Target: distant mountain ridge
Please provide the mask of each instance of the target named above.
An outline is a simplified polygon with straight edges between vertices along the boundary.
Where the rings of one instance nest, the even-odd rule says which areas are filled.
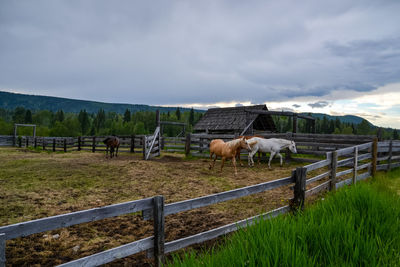
[[[336,118],[340,118],[339,119],[342,123],[346,123],[359,124],[364,120],[364,118],[353,115],[334,116],[326,114],[320,113],[311,113],[311,116],[315,118],[323,119],[324,116],[326,116],[328,120],[336,120]],[[303,113],[301,114],[307,115],[310,113]],[[372,126],[374,125],[367,120],[370,124]]]
[[[89,113],[96,113],[99,109],[103,109],[106,112],[113,111],[122,114],[128,109],[132,112],[143,111],[153,111],[158,109],[162,112],[175,111],[177,107],[167,107],[153,106],[141,104],[128,104],[110,103],[73,99],[49,96],[33,95],[14,93],[0,91],[0,108],[9,110],[13,110],[17,107],[23,107],[32,111],[43,110],[49,110],[55,112],[62,109],[65,112],[69,112],[78,113],[84,109]],[[181,108],[180,106],[181,111],[191,110],[188,108]],[[204,112],[199,110],[195,110],[199,112]]]
[[[65,112],[69,112],[78,113],[84,109],[89,113],[96,113],[100,109],[104,109],[105,112],[113,111],[122,114],[128,109],[132,112],[143,111],[154,111],[158,109],[162,112],[175,111],[177,107],[169,107],[153,106],[141,104],[129,104],[109,103],[65,98],[48,96],[34,95],[23,94],[0,91],[0,108],[9,110],[13,110],[17,107],[23,107],[32,111],[43,110],[49,110],[55,112],[62,109]],[[325,115],[329,120],[335,120],[337,117],[342,122],[358,124],[364,119],[355,115],[335,116],[319,113],[311,113],[311,116],[322,119]],[[188,108],[179,108],[183,111],[191,110]],[[198,112],[206,112],[203,110],[194,110]],[[307,115],[310,113],[301,113]]]

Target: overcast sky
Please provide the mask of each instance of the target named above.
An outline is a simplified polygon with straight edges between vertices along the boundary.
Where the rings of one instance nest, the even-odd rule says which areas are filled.
[[[400,1],[359,1],[353,0],[317,1],[133,1],[24,1],[2,0],[0,4],[0,90],[6,91],[118,103],[180,106],[201,108],[266,103],[270,109],[288,109],[300,111],[359,115],[380,126],[400,127]]]

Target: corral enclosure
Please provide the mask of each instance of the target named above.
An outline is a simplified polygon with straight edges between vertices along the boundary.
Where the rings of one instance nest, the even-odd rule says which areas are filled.
[[[263,212],[285,206],[294,195],[289,186],[294,180],[292,169],[303,165],[293,164],[281,169],[275,165],[275,171],[269,171],[263,166],[251,169],[247,167],[239,168],[239,175],[234,177],[230,166],[221,174],[215,170],[210,172],[207,168],[208,162],[202,159],[183,158],[183,154],[164,155],[151,161],[142,161],[140,155],[124,153],[115,161],[105,160],[103,154],[78,151],[64,154],[42,153],[23,149],[19,151],[4,149],[1,154],[3,158],[2,177],[6,191],[5,204],[16,203],[3,213],[14,217],[1,218],[3,225],[75,211],[159,195],[163,195],[167,204],[178,201],[267,182],[266,185],[258,185],[254,188],[276,188],[271,190],[251,196],[196,210],[166,216],[166,241],[197,233],[207,229],[238,221]],[[51,257],[53,261],[42,263],[52,265],[85,256],[152,235],[153,230],[151,224],[134,215],[126,215],[118,217],[53,231],[45,237],[39,234],[26,238],[7,241],[8,262],[22,263],[26,261],[26,254],[16,252],[33,250],[31,255],[36,261],[39,254],[37,250],[62,256],[57,258]],[[322,190],[332,188],[332,179],[337,187],[351,183],[355,172],[357,178],[361,179],[370,175],[375,167],[367,160],[373,157],[373,146],[371,142],[354,148],[355,139],[347,136],[335,136],[342,143],[332,143],[332,136],[313,135],[301,136],[291,134],[292,139],[296,136],[300,152],[326,156],[326,152],[342,148],[335,158],[330,154],[324,159],[306,168],[308,189],[305,195],[309,196]],[[187,155],[202,156],[206,154],[209,140],[212,136],[189,136],[183,140],[171,140],[176,143],[174,149],[185,151]],[[375,151],[380,153],[377,162],[385,160],[385,164],[378,165],[378,170],[398,166],[398,143],[388,142],[380,142]],[[51,171],[51,177],[41,176],[39,170],[43,172],[53,167],[48,162],[54,163],[61,172]],[[147,263],[143,256],[126,259],[133,262]],[[272,186],[268,181],[284,178],[280,186]],[[15,163],[20,164],[21,178],[15,170],[10,170]],[[358,144],[371,141],[372,137],[363,137],[369,140],[359,140]],[[27,208],[22,208],[24,202],[35,203]],[[169,143],[164,140],[164,149],[171,149]],[[48,237],[58,234],[63,238],[56,239]],[[301,160],[314,161],[318,159],[306,157]],[[38,156],[45,156],[45,160],[37,162]],[[82,236],[89,237],[89,241],[81,240]],[[109,231],[104,229],[104,225],[110,226]],[[331,166],[336,158],[336,168]],[[75,253],[76,243],[80,246]],[[75,170],[79,173],[76,181]],[[148,245],[152,246],[152,242],[146,241]],[[115,236],[120,239],[113,242]],[[51,260],[45,256],[44,261]],[[233,137],[223,136],[228,139]]]

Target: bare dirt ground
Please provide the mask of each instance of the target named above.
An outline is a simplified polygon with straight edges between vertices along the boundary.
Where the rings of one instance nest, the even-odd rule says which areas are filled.
[[[86,209],[149,197],[156,195],[164,195],[166,203],[170,203],[290,176],[291,170],[302,164],[293,163],[280,168],[278,162],[273,163],[273,170],[268,170],[265,163],[250,169],[245,161],[243,167],[238,167],[238,175],[234,176],[233,166],[229,160],[221,173],[220,162],[216,163],[214,171],[208,169],[209,159],[187,159],[181,154],[164,154],[160,157],[149,161],[142,160],[139,154],[121,153],[118,158],[106,159],[103,153],[78,152],[60,153],[51,153],[20,149],[0,148],[0,226]],[[34,265],[51,266],[59,264],[144,238],[153,235],[151,222],[143,221],[139,215],[126,215],[38,234],[13,240],[7,241],[7,265],[30,266]],[[287,204],[293,193],[288,186],[266,192],[219,204],[166,217],[166,241],[173,240],[231,223]],[[112,262],[110,266],[144,266],[152,264],[143,253]]]

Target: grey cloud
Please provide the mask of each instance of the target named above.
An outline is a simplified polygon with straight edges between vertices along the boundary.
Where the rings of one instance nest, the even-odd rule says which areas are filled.
[[[188,103],[211,103],[233,101],[250,101],[254,103],[286,100],[294,97],[311,96],[323,97],[336,90],[351,90],[365,92],[387,83],[400,81],[400,34],[398,30],[400,1],[336,1],[329,3],[312,0],[308,6],[288,1],[255,1],[251,3],[236,1],[177,1],[167,2],[120,1],[118,5],[105,1],[88,1],[80,2],[43,0],[32,3],[28,1],[0,1],[0,88],[19,90],[32,93],[111,102],[118,102],[173,105]]]
[[[301,107],[301,105],[295,104],[291,105],[295,108],[297,108]]]
[[[329,102],[325,101],[319,101],[314,103],[310,103],[307,105],[313,108],[321,108],[325,107],[329,105]]]

